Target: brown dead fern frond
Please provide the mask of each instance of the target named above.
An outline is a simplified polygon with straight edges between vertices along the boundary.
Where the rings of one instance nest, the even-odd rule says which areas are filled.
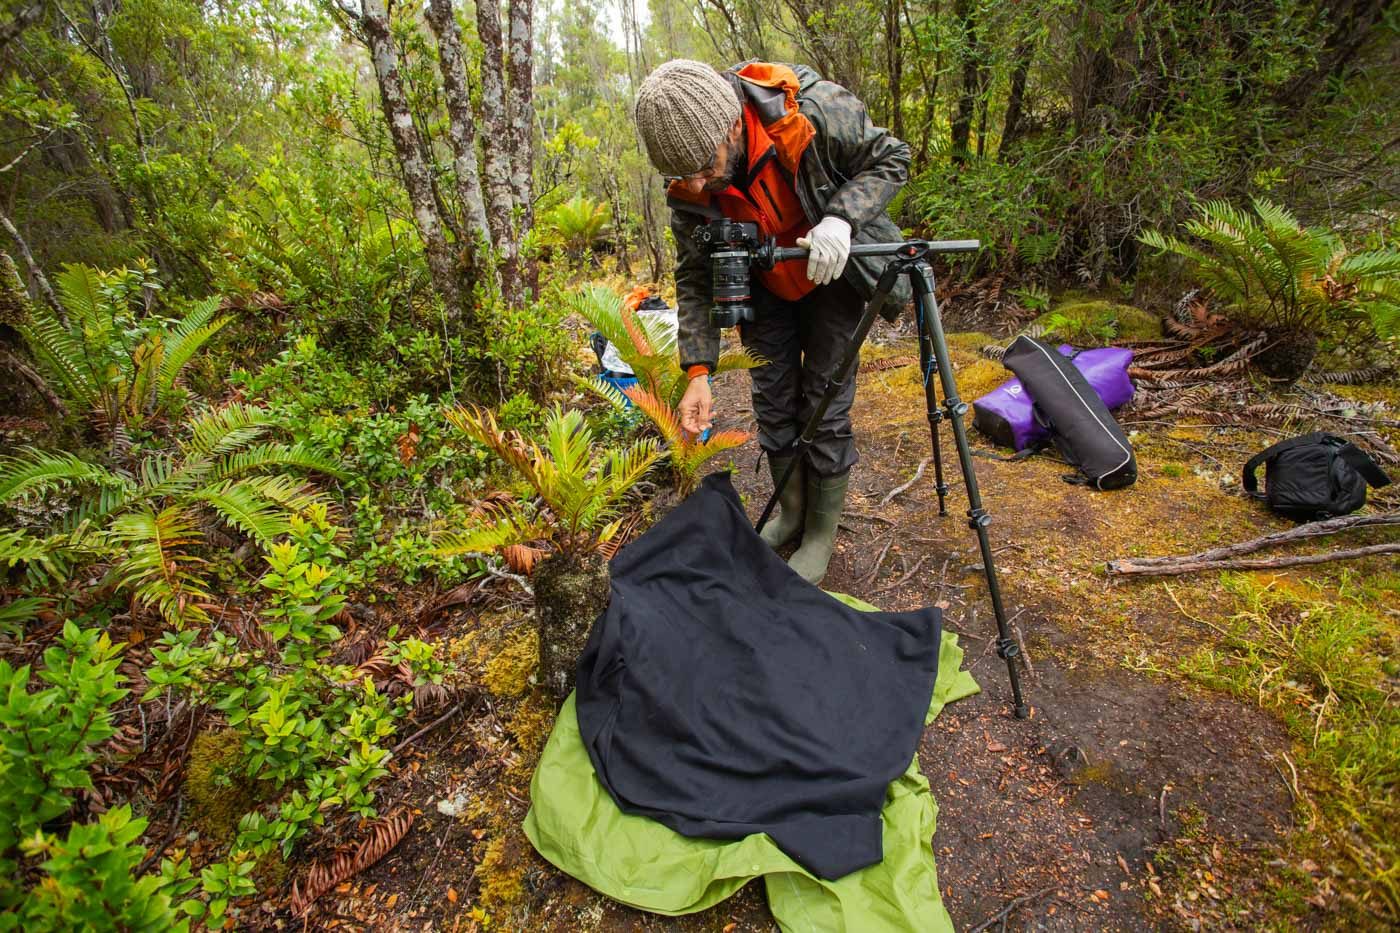
[[[326,862],[319,862],[312,865],[307,874],[304,884],[293,883],[291,906],[293,914],[299,917],[304,915],[315,900],[338,885],[378,862],[400,842],[412,826],[413,816],[411,812],[401,811],[376,822],[369,827],[367,837],[352,850],[343,850]]]

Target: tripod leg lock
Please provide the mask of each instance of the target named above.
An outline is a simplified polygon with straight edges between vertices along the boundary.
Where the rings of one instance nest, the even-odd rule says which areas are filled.
[[[991,515],[983,508],[976,508],[967,510],[969,528],[975,531],[980,528],[988,527],[992,521]]]
[[[936,425],[942,422],[946,417],[943,411],[938,409],[934,409],[926,412],[929,422]]]
[[[1020,648],[1017,642],[1010,638],[1001,638],[996,643],[996,650],[999,657],[1005,660],[1010,661],[1020,656]]]
[[[948,412],[950,417],[961,418],[969,409],[969,405],[959,399],[952,398],[945,400],[944,405]]]

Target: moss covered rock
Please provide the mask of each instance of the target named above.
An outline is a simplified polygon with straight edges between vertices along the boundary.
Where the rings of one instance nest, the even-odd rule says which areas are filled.
[[[1163,335],[1161,318],[1135,306],[1103,300],[1064,302],[1038,318],[1031,325],[1045,328],[1043,339],[1060,341],[1080,346],[1100,346],[1118,342],[1158,339]]]
[[[232,843],[239,820],[256,806],[258,801],[255,789],[243,770],[242,741],[232,730],[202,731],[192,743],[186,773],[184,793],[190,803],[192,820],[203,836],[219,843]]]

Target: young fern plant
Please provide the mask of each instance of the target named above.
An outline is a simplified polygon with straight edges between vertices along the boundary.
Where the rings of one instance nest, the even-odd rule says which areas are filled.
[[[289,471],[307,471],[342,476],[337,463],[304,444],[282,444],[261,440],[274,424],[267,411],[239,403],[200,414],[189,425],[188,435],[168,451],[148,456],[134,473],[120,472],[66,453],[29,449],[0,460],[0,506],[69,494],[79,497],[74,508],[47,528],[16,529],[0,535],[0,567],[24,565],[32,585],[51,589],[72,578],[78,568],[96,564],[107,565],[107,583],[129,594],[136,605],[155,608],[168,622],[177,626],[207,618],[204,561],[195,551],[206,544],[206,517],[211,515],[267,547],[290,531],[289,518],[324,500]]]
[[[703,440],[683,430],[677,409],[689,380],[679,364],[676,334],[659,322],[633,313],[612,290],[594,284],[570,295],[570,308],[587,320],[615,346],[638,380],[638,384],[621,390],[597,377],[577,380],[580,386],[624,411],[630,401],[648,419],[665,442],[678,496],[688,495],[695,488],[701,467],[712,457],[747,442],[748,434],[738,431],[716,431]],[[743,349],[723,352],[717,362],[716,373],[764,365],[760,358]]]
[[[516,500],[488,509],[494,520],[478,528],[439,535],[436,550],[444,556],[502,551],[508,547],[543,543],[548,550],[575,557],[589,555],[611,540],[617,531],[622,500],[661,455],[655,439],[642,439],[624,448],[594,452],[592,431],[581,412],[556,408],[544,420],[544,447],[500,426],[489,409],[457,407],[446,411],[447,420],[473,440],[487,447],[534,489],[537,500]]]
[[[1222,200],[1204,201],[1183,228],[1194,242],[1150,230],[1140,237],[1145,246],[1183,258],[1201,282],[1225,306],[1228,317],[1241,327],[1262,332],[1284,353],[1260,357],[1261,369],[1280,378],[1298,378],[1316,353],[1317,336],[1337,327],[1361,325],[1383,338],[1400,334],[1400,252],[1392,249],[1352,252],[1334,232],[1302,226],[1290,211],[1265,199],[1256,199],[1250,212]]]
[[[459,408],[446,411],[448,420],[473,440],[489,448],[530,486],[535,494],[530,500],[508,500],[483,509],[491,519],[479,528],[439,535],[436,550],[442,556],[502,552],[516,568],[530,573],[534,581],[535,615],[539,636],[540,680],[561,702],[572,689],[575,665],[594,621],[606,606],[611,583],[601,551],[618,533],[624,497],[651,468],[661,452],[654,438],[641,439],[623,448],[596,452],[591,429],[580,411],[554,409],[545,420],[543,445],[524,439],[518,432],[502,430],[490,410]]]
[[[676,495],[683,498],[693,492],[700,478],[700,472],[705,463],[720,453],[743,445],[750,438],[746,432],[734,430],[712,431],[703,439],[683,429],[677,409],[638,385],[621,389],[599,378],[580,381],[588,390],[605,399],[619,411],[625,411],[629,401],[643,414],[660,435],[666,446],[666,456],[671,469]]]
[[[88,266],[68,265],[57,277],[57,290],[68,317],[66,326],[44,302],[30,302],[27,319],[16,325],[42,371],[74,410],[86,412],[107,435],[115,435],[178,411],[187,396],[178,383],[182,372],[207,341],[233,319],[219,314],[220,301],[217,297],[194,302],[182,318],[171,320],[151,313],[145,298],[160,287],[145,266],[103,273]]]

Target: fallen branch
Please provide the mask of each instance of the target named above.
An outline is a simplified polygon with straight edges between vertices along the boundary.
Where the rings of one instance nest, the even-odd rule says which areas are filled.
[[[862,586],[867,586],[875,579],[884,560],[889,550],[893,543],[895,533],[892,529],[883,548],[879,553],[869,570],[863,573],[860,578]]]
[[[1036,892],[1013,899],[1000,911],[972,929],[969,933],[981,933],[1008,917],[1015,910],[1025,904],[1036,900],[1054,891],[1054,887],[1048,887]]]
[[[1110,572],[1121,575],[1137,574],[1148,575],[1172,575],[1207,570],[1254,570],[1318,564],[1341,560],[1355,559],[1379,554],[1400,553],[1400,541],[1320,554],[1253,559],[1204,560],[1192,558],[1180,558],[1171,563],[1142,566],[1132,561],[1117,561],[1109,563]]]
[[[1129,558],[1109,562],[1107,566],[1110,573],[1150,573],[1153,567],[1175,567],[1187,562],[1215,561],[1228,559],[1285,543],[1330,535],[1356,529],[1400,524],[1400,510],[1383,513],[1341,517],[1305,524],[1285,531],[1273,533],[1236,544],[1219,547],[1191,555],[1177,557]]]
[[[877,507],[883,507],[899,494],[905,491],[916,483],[922,476],[931,458],[924,458],[919,464],[912,478],[905,483],[893,489],[879,502]]]

